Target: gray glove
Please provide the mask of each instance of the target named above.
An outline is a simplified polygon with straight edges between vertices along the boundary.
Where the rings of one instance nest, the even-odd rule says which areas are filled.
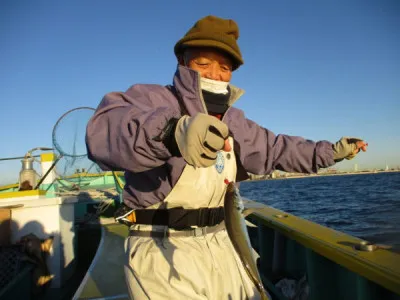
[[[175,132],[175,139],[181,154],[187,163],[196,167],[208,167],[214,164],[217,156],[217,152],[224,148],[224,142],[228,137],[229,131],[227,125],[215,117],[206,114],[200,113],[193,117],[185,116],[181,117],[178,121]]]
[[[356,142],[359,141],[363,141],[362,139],[350,137],[342,137],[338,142],[333,145],[334,159],[335,162],[338,162],[344,160],[342,159],[346,159],[348,160],[352,159],[356,156],[359,151],[355,153],[355,151],[357,148]]]

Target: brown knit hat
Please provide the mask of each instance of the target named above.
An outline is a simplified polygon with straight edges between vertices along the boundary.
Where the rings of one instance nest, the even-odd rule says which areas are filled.
[[[244,63],[237,41],[239,37],[239,28],[235,21],[228,19],[224,19],[214,16],[207,16],[196,22],[192,28],[188,31],[184,37],[177,42],[174,48],[174,52],[177,57],[182,54],[184,49],[188,47],[215,47],[229,54],[233,58],[234,62],[233,69],[236,69]]]

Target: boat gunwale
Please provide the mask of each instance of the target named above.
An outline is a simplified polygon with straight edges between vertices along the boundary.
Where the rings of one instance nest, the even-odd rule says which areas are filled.
[[[350,245],[357,245],[363,240],[344,233],[321,225],[260,203],[255,202],[247,199],[245,203],[245,207],[255,210],[249,216],[251,221],[256,220],[258,225],[262,224],[279,232],[309,249],[349,270],[374,282],[395,293],[400,295],[400,259],[400,255],[389,250],[385,249],[379,249],[372,252],[359,251]],[[397,260],[399,263],[389,263]],[[256,208],[254,209],[254,203]],[[287,217],[281,217],[282,215]]]

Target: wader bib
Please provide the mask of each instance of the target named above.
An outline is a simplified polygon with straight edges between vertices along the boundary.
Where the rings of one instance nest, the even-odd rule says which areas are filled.
[[[198,228],[192,236],[173,236],[173,233],[179,231],[158,225],[146,225],[134,224],[130,230],[137,231],[144,231],[169,232],[172,236],[162,238],[130,236],[125,241],[126,260],[124,265],[125,277],[131,299],[203,299],[260,299],[259,294],[243,267],[237,255],[223,226],[217,230],[207,233],[207,227]],[[230,137],[230,144],[232,148],[231,152],[219,151],[215,165],[207,168],[196,168],[186,165],[180,178],[177,183],[164,201],[149,208],[164,208],[182,207],[187,209],[205,207],[216,207],[223,206],[226,187],[225,179],[231,181],[235,180],[236,172],[236,166],[235,155],[233,151],[233,141]]]

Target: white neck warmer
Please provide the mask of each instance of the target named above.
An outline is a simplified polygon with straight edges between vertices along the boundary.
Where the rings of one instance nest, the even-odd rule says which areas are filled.
[[[200,80],[200,85],[201,89],[212,93],[219,94],[226,94],[228,93],[228,89],[227,88],[229,84],[229,82],[219,81],[205,78],[201,77]]]

